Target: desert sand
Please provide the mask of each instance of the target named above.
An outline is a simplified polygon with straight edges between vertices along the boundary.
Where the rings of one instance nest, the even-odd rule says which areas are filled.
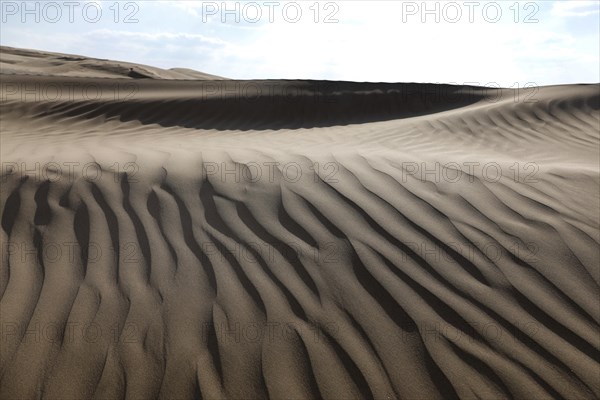
[[[600,165],[600,85],[567,85],[516,90],[434,84],[315,81],[237,81],[183,69],[167,70],[122,62],[2,47],[1,52],[1,221],[2,259],[0,273],[0,399],[357,399],[592,399],[600,397]]]

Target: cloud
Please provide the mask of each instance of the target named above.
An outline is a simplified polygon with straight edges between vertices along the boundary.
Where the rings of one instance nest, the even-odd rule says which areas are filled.
[[[324,23],[323,19],[330,12],[321,5],[318,24],[314,20],[312,2],[302,3],[304,15],[298,23],[289,23],[278,14],[275,23],[235,23],[231,17],[224,24],[219,16],[207,23],[201,22],[202,2],[180,2],[171,7],[159,2],[146,2],[140,7],[139,23],[134,25],[114,24],[110,18],[92,27],[88,23],[68,24],[20,24],[20,18],[2,26],[2,44],[135,62],[166,68],[185,67],[238,79],[276,78],[337,79],[362,81],[415,82],[496,82],[505,86],[532,81],[541,84],[588,82],[600,80],[599,69],[597,22],[586,20],[584,24],[568,17],[590,15],[597,12],[598,3],[587,0],[541,4],[538,24],[515,23],[508,8],[512,3],[505,3],[505,17],[497,25],[478,18],[472,23],[465,17],[457,24],[429,22],[423,25],[418,15],[403,24],[401,3],[385,2],[339,2],[340,6],[335,15],[340,23]]]
[[[157,3],[163,5],[174,6],[178,8],[195,17],[201,16],[199,10],[201,10],[203,1],[187,0],[182,1],[158,1]]]
[[[587,1],[581,0],[577,1],[571,0],[573,1],[555,1],[552,8],[551,13],[554,15],[564,17],[582,17],[596,14],[600,14],[600,2],[596,1]]]
[[[181,32],[140,32],[106,29],[99,29],[86,33],[87,36],[102,37],[111,37],[132,39],[141,41],[188,40],[193,40],[214,45],[220,45],[225,46],[229,44],[228,42],[221,39],[200,34]]]

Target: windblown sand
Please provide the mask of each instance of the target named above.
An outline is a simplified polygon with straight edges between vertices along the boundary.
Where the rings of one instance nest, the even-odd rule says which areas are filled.
[[[167,70],[90,58],[1,48],[2,262],[0,272],[0,399],[302,399],[306,398],[447,399],[592,399],[600,397],[600,215],[600,85],[573,85],[514,90],[445,85],[296,81],[234,81],[186,70]]]

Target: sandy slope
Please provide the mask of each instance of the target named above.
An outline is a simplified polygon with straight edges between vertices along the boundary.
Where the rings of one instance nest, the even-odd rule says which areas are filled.
[[[74,55],[0,46],[0,70],[1,74],[34,75],[71,77],[114,78],[138,78],[180,80],[201,79],[199,80],[219,80],[224,78],[184,68],[175,68],[167,70],[145,65]]]
[[[592,399],[600,397],[599,145],[600,97],[598,85],[559,86],[524,92],[438,85],[297,81],[186,81],[116,77],[113,62],[94,61],[94,76],[79,68],[49,67],[58,56],[39,52],[35,76],[28,58],[3,75],[1,96],[2,216],[0,399],[54,399],[331,398],[425,399],[446,398]],[[3,49],[2,65],[23,55],[20,51]]]

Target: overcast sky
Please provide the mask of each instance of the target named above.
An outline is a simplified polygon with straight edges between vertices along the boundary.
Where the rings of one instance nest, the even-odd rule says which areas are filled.
[[[599,82],[600,1],[458,1],[454,2],[418,1],[301,1],[213,2],[191,1],[170,2],[154,1],[112,2],[40,2],[2,1],[0,44],[9,46],[29,48],[141,63],[164,68],[184,67],[236,79],[295,78],[386,82],[430,82],[487,84],[494,82],[506,87],[522,86],[528,83],[539,85],[568,83]]]

